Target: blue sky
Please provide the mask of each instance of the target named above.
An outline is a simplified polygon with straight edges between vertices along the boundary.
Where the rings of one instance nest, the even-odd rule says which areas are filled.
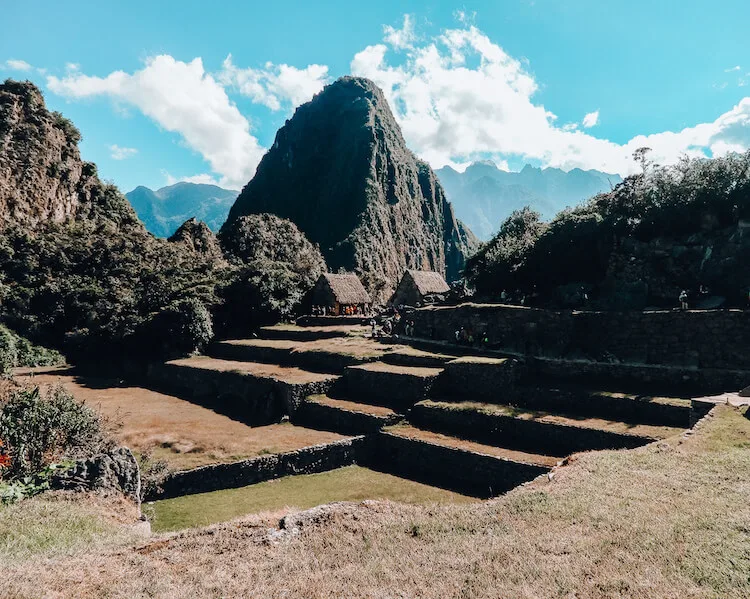
[[[2,6],[4,29],[0,44],[0,78],[31,79],[44,90],[48,105],[70,117],[83,133],[82,156],[99,164],[100,174],[128,191],[140,183],[155,188],[180,179],[214,181],[237,189],[245,182],[285,119],[325,83],[348,73],[370,76],[385,90],[410,147],[437,167],[489,157],[506,168],[517,169],[527,162],[545,166],[596,168],[625,174],[633,167],[628,157],[637,146],[648,145],[659,162],[675,161],[681,154],[714,155],[746,149],[750,141],[750,48],[745,27],[750,20],[750,3],[737,0],[691,1],[498,0],[455,3],[382,0],[376,3],[330,2],[130,2],[107,8],[100,2],[6,2]]]

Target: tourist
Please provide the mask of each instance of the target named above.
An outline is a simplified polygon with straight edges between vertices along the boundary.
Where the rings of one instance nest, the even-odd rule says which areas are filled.
[[[374,318],[370,320],[371,332],[371,337],[374,338],[376,337],[376,321]]]
[[[687,310],[689,309],[688,302],[688,295],[687,291],[683,289],[680,293],[679,298],[678,297],[680,304],[682,310]]]
[[[501,302],[505,303],[507,301],[508,297],[508,295],[505,289],[503,289],[500,295],[500,298]]]

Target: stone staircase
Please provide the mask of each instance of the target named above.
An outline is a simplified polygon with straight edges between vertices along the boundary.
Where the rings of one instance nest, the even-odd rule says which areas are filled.
[[[281,325],[261,329],[259,338],[218,342],[209,349],[209,355],[173,361],[152,369],[154,380],[182,391],[194,399],[210,397],[221,411],[239,415],[248,422],[268,422],[288,415],[295,426],[330,431],[358,439],[353,460],[371,468],[481,497],[496,495],[544,473],[569,454],[580,451],[631,448],[669,437],[687,428],[711,406],[698,407],[686,397],[666,397],[651,391],[647,382],[638,390],[600,384],[590,385],[590,379],[553,364],[541,372],[510,357],[465,355],[457,358],[448,345],[435,352],[365,339],[365,326],[334,321],[326,325],[314,319],[309,326]]]

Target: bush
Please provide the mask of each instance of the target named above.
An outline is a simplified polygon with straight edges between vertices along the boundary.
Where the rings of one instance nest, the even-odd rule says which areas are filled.
[[[4,443],[11,462],[3,472],[3,478],[10,479],[25,477],[39,473],[52,464],[67,459],[75,459],[97,453],[109,445],[102,417],[86,405],[77,401],[62,387],[53,388],[45,395],[37,388],[13,391],[0,412],[0,438]]]
[[[213,337],[212,317],[205,305],[198,298],[189,298],[177,302],[158,313],[154,318],[145,324],[140,335],[142,342],[148,345],[143,349],[148,352],[153,352],[155,343],[157,351],[156,355],[163,357],[168,357],[188,354],[200,350],[208,344]]]
[[[6,375],[10,374],[12,368],[15,367],[18,361],[18,355],[15,336],[6,328],[0,325],[0,375]]]
[[[649,168],[642,174],[628,177],[610,192],[597,195],[578,207],[561,212],[547,225],[539,221],[538,215],[527,209],[515,212],[503,224],[498,234],[468,262],[467,277],[480,294],[495,294],[504,289],[519,288],[528,292],[535,288],[548,295],[557,286],[601,283],[605,277],[613,249],[623,246],[623,240],[631,238],[646,242],[658,237],[684,237],[708,230],[729,227],[744,218],[750,218],[750,151],[713,159],[683,159],[677,165]]]

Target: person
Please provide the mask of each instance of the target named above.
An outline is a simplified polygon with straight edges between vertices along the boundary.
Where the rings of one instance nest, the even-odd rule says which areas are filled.
[[[457,328],[454,334],[456,343],[460,342],[459,341],[461,331],[458,329]]]
[[[376,334],[376,322],[374,318],[370,320],[371,330],[371,337],[374,338],[375,338]]]
[[[688,310],[689,306],[688,305],[688,296],[687,291],[683,289],[680,293],[679,298],[678,297],[680,304],[682,310]]]
[[[482,334],[481,339],[481,344],[485,347],[489,345],[489,339],[488,334],[485,330]]]
[[[500,295],[500,298],[501,302],[505,303],[507,301],[508,297],[507,293],[505,289],[503,289]]]

